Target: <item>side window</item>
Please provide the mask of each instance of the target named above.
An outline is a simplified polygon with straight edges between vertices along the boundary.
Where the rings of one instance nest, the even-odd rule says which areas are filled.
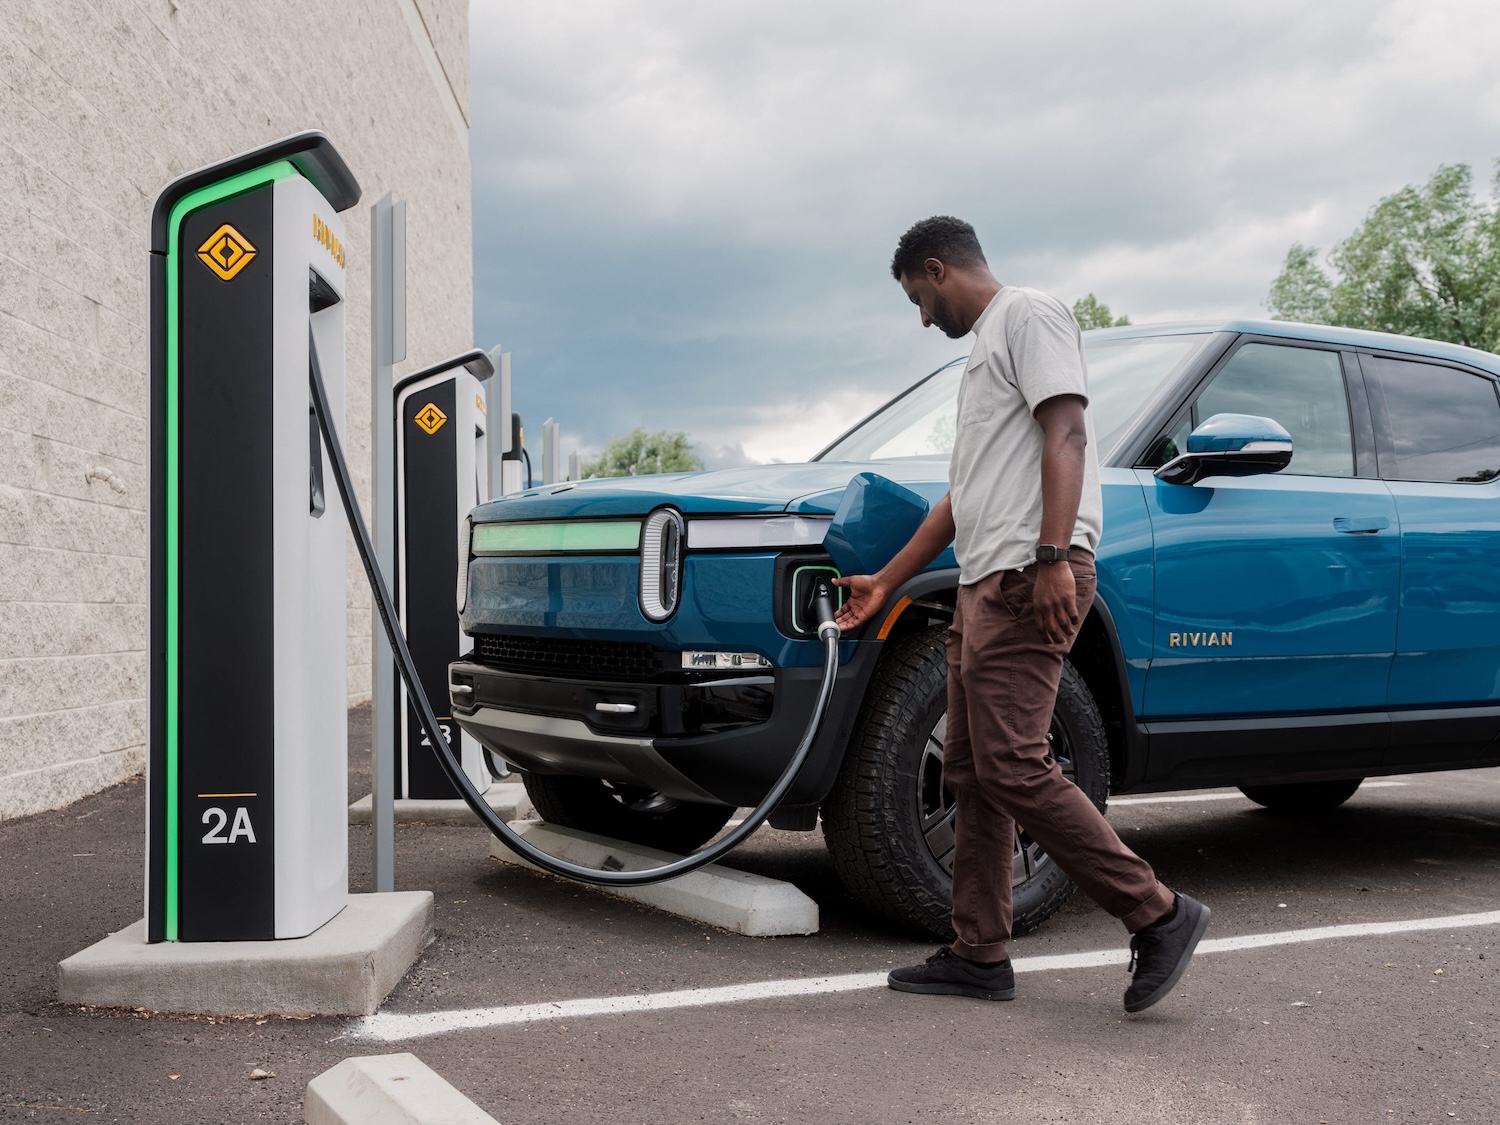
[[[1186,452],[1187,438],[1193,427],[1191,414],[1171,432],[1158,439],[1156,443],[1149,449],[1141,464],[1152,469],[1159,468]]]
[[[1340,359],[1337,352],[1250,342],[1239,349],[1198,398],[1193,414],[1194,426],[1219,413],[1238,413],[1271,418],[1290,431],[1294,447],[1292,462],[1284,474],[1307,476],[1351,477],[1355,474],[1349,408]]]
[[[1362,365],[1373,378],[1373,393],[1383,402],[1391,450],[1381,456],[1381,476],[1387,479],[1411,481],[1481,483],[1500,477],[1500,403],[1494,382],[1481,376],[1428,363],[1363,356]]]

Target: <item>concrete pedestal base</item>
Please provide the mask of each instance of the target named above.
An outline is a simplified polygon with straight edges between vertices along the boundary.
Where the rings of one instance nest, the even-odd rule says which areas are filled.
[[[790,883],[711,864],[664,882],[640,887],[595,889],[717,927],[752,936],[811,935],[819,930],[819,909],[817,903]],[[563,860],[600,869],[637,870],[661,866],[680,857],[664,852],[539,821],[522,821],[513,826],[529,843]],[[536,869],[492,837],[490,851],[492,858]]]
[[[451,826],[480,826],[473,812],[462,799],[398,799],[393,802],[395,822],[399,824],[418,823]],[[496,782],[483,794],[487,803],[506,821],[535,817],[536,813],[525,793],[524,785],[519,782]],[[372,796],[366,795],[349,805],[349,820],[351,824],[369,824],[372,820]]]
[[[154,1011],[222,1015],[372,1015],[433,939],[433,896],[428,890],[379,894],[350,894],[346,908],[317,931],[304,938],[275,941],[175,943],[146,944],[142,920],[59,963],[59,999],[65,1003],[144,1008]]]

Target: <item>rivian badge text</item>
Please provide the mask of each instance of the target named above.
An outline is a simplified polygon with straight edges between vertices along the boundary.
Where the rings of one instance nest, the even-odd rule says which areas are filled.
[[[1208,647],[1229,646],[1233,644],[1233,632],[1173,632],[1168,634],[1168,647]]]

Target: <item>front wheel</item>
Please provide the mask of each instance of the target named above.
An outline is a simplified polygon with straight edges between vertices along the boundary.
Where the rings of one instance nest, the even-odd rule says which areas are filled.
[[[835,785],[823,808],[824,834],[836,869],[852,894],[872,910],[942,940],[951,940],[951,901],[955,803],[941,776],[947,721],[946,628],[939,627],[914,634],[887,653],[876,673]],[[1065,662],[1048,739],[1063,772],[1103,811],[1108,790],[1108,745],[1101,717],[1087,687],[1072,665]],[[1061,908],[1076,887],[1026,832],[1018,828],[1012,856],[1013,932],[1030,932]]]
[[[1274,812],[1300,814],[1328,811],[1341,805],[1351,798],[1362,784],[1363,778],[1341,780],[1239,787],[1244,796]]]
[[[730,807],[677,801],[649,789],[582,777],[538,774],[527,771],[522,776],[528,796],[544,821],[686,856],[719,833],[735,811]]]

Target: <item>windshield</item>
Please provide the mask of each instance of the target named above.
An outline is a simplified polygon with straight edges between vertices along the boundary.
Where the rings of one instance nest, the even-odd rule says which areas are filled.
[[[863,461],[909,459],[948,459],[956,436],[956,398],[967,360],[959,359],[947,365],[883,407],[814,459],[820,461]],[[1091,403],[1097,446],[1105,456],[1138,409],[1167,376],[1190,358],[1211,333],[1187,334],[1093,340],[1085,336]]]

